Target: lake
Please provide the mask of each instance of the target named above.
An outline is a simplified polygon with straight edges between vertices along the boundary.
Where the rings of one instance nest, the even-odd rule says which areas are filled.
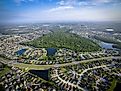
[[[55,55],[56,51],[57,53],[57,49],[55,48],[47,48],[46,51],[47,49],[47,54],[48,56],[52,56]]]
[[[49,70],[29,70],[29,72],[35,75],[36,75],[41,78],[48,81],[49,80],[49,76],[48,73],[49,75]]]
[[[117,83],[115,89],[114,87],[114,91],[121,91],[121,83]]]
[[[99,44],[102,48],[109,49],[114,49],[112,46],[114,45],[112,43],[108,43],[104,42],[101,41]]]
[[[24,52],[28,49],[21,49],[16,52],[18,54],[16,55],[20,55],[19,56],[24,54]]]

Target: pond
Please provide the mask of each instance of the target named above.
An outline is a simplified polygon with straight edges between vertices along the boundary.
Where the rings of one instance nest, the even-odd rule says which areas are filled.
[[[107,49],[114,49],[112,46],[114,45],[111,43],[102,42],[101,40],[100,45],[101,47]]]
[[[21,49],[16,52],[18,54],[16,55],[20,55],[19,56],[24,54],[24,52],[28,49]]]
[[[50,70],[29,70],[29,72],[35,75],[36,75],[41,78],[48,81],[49,79],[49,75],[48,77],[49,71]]]
[[[114,91],[121,91],[121,83],[117,83],[115,89],[114,87]]]
[[[46,51],[47,49],[47,54],[48,56],[52,56],[55,55],[56,51],[57,53],[57,49],[55,48],[47,48]]]

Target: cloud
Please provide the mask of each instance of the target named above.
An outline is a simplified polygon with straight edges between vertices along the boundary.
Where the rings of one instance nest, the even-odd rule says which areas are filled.
[[[35,0],[15,0],[13,1],[17,4],[21,4],[21,2],[33,2]]]
[[[69,7],[65,6],[60,6],[58,7],[49,9],[41,11],[40,10],[28,12],[27,11],[24,15],[24,13],[20,16],[25,17],[26,20],[29,21],[27,20],[32,21],[117,21],[115,20],[121,21],[121,13],[117,11],[120,11],[114,8],[113,9],[111,8],[104,9],[100,8],[95,8],[85,7],[87,8],[83,7],[77,8],[76,7],[68,6]]]
[[[119,0],[59,0],[61,1],[57,2],[58,5],[63,6],[70,6],[68,5],[75,6],[95,6],[107,4],[107,5],[111,4],[109,5],[117,4],[117,6],[120,2],[121,4],[121,1]]]
[[[23,1],[25,0],[14,0],[15,3],[19,4]]]
[[[10,16],[12,23],[13,22],[37,22],[60,21],[117,21],[115,20],[121,21],[121,13],[119,7],[107,7],[108,4],[114,2],[114,1],[110,0],[109,1],[103,0],[61,0],[55,4],[57,4],[58,5],[52,7],[48,9],[49,8],[43,9],[39,8],[28,10],[26,10],[26,9],[19,12],[17,12],[16,16]],[[19,3],[24,2],[28,2],[33,1],[35,0],[15,0]],[[107,4],[106,7],[96,7],[96,6],[101,5],[99,4],[104,5],[102,4]],[[115,3],[116,4],[120,4],[116,2],[121,2],[117,0],[115,0]],[[6,22],[7,20],[9,21],[10,19],[7,19],[10,17],[7,17]],[[6,14],[4,15],[9,15],[9,12],[8,14],[4,13]],[[90,7],[88,6],[92,6],[93,7]],[[10,14],[13,15],[15,14]],[[49,7],[48,5],[47,7]]]
[[[78,1],[79,0],[59,0],[61,1],[57,2],[57,4],[62,6],[66,6],[73,5],[71,6],[77,5]]]
[[[92,5],[92,1],[87,1],[81,0],[83,1],[79,0],[59,0],[61,1],[57,2],[58,5],[63,6],[71,6],[69,5],[74,6],[85,6]]]
[[[93,2],[88,2],[82,1],[78,3],[78,6],[97,6],[97,3]]]
[[[72,6],[58,6],[60,7],[53,8],[47,11],[52,12],[59,11],[72,9],[75,7]]]
[[[57,2],[57,4],[62,6],[65,5],[65,1],[64,0],[60,0],[62,1]]]
[[[57,22],[62,21],[60,22],[67,21],[94,21],[121,21],[121,13],[118,11],[121,11],[116,9],[118,8],[109,8],[105,9],[99,8],[93,8],[85,7],[87,8],[83,7],[77,8],[69,6],[68,7],[64,6],[59,6],[61,7],[54,8],[43,10],[43,11],[39,9],[35,11],[36,10],[27,11],[21,12],[23,13],[18,13],[18,16],[13,17],[16,19],[14,19],[12,18],[11,22]]]
[[[106,9],[92,8],[86,7],[88,8],[83,7],[85,8],[76,8],[66,9],[68,10],[64,9],[58,10],[52,12],[48,12],[48,15],[51,15],[48,17],[52,17],[49,19],[64,20],[62,21],[66,20],[69,21],[67,20],[76,21],[110,21],[121,20],[121,13],[117,12],[119,11],[115,9]]]
[[[98,3],[109,3],[113,1],[114,0],[92,0]],[[116,1],[117,0],[115,0],[115,1]]]

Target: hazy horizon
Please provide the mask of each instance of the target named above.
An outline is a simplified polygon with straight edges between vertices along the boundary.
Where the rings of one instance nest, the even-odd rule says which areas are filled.
[[[121,20],[121,11],[120,13],[121,5],[121,1],[119,0],[81,0],[1,0],[0,3],[0,11],[1,9],[0,18],[0,23],[43,23],[66,22],[79,22],[83,21],[88,22],[94,22],[111,21],[115,21],[120,22]]]

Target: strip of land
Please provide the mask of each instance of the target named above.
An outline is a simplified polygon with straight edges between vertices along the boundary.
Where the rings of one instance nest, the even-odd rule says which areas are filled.
[[[116,57],[111,56],[109,57],[98,58],[86,60],[81,61],[77,61],[70,63],[61,64],[49,65],[40,65],[30,64],[18,63],[14,63],[13,66],[18,67],[23,69],[24,68],[28,70],[34,69],[37,70],[43,70],[48,69],[54,67],[61,67],[65,66],[74,65],[76,64],[89,62],[94,61],[101,60],[99,61],[104,60],[117,59],[121,59],[121,56],[118,56]]]

